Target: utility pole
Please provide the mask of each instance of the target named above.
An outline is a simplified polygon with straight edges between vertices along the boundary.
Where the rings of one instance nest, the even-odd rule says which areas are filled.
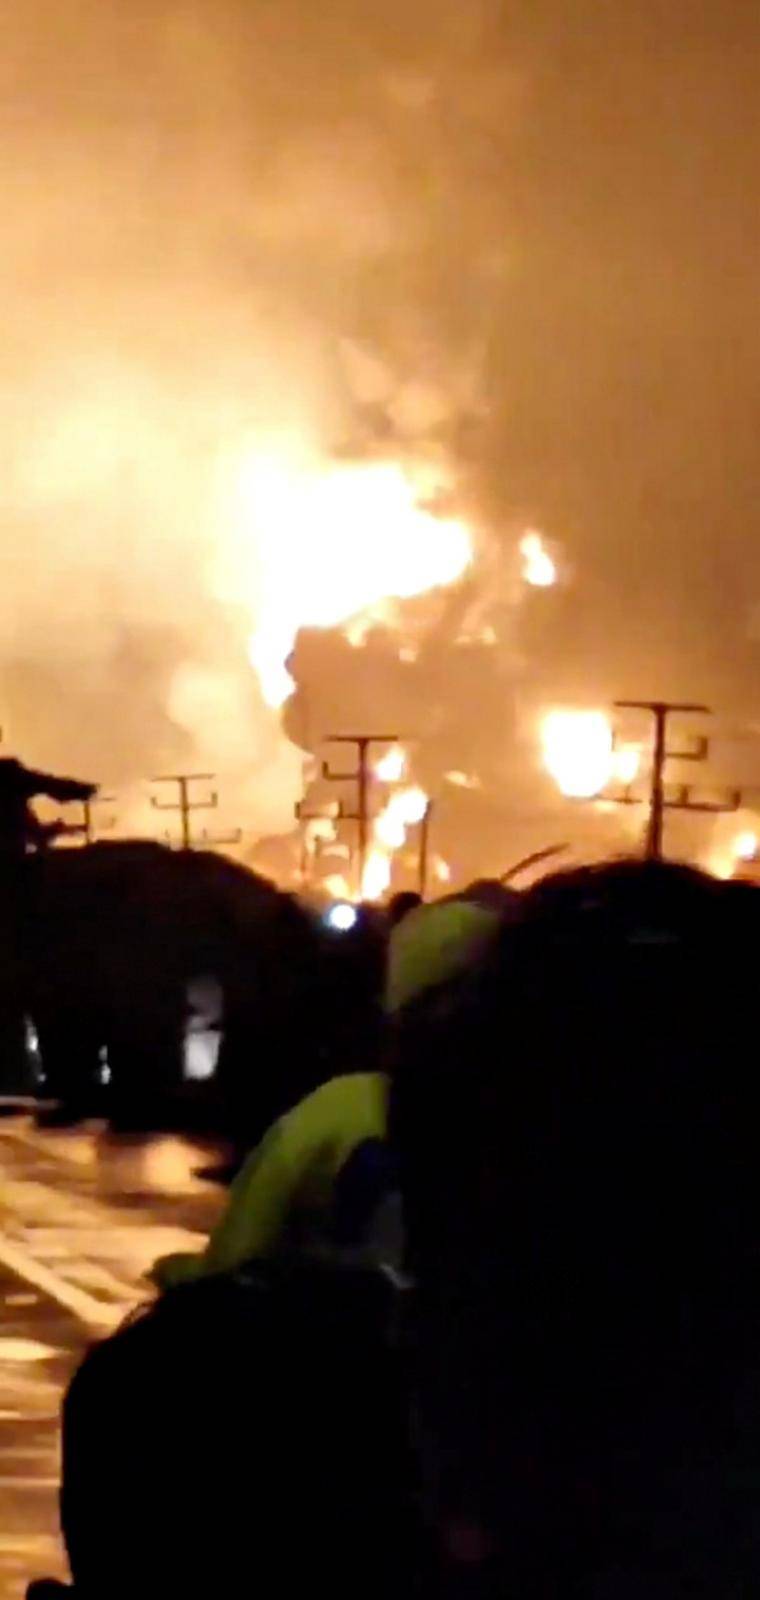
[[[47,846],[51,846],[61,839],[79,839],[82,845],[92,844],[95,840],[98,827],[93,814],[95,806],[102,804],[112,804],[116,797],[97,794],[88,800],[81,802],[81,822],[67,823],[60,820],[53,821],[48,827]],[[114,827],[116,819],[113,815],[101,822],[100,829],[109,830]]]
[[[98,794],[82,802],[82,822],[80,831],[83,835],[85,845],[94,843],[98,826],[94,818],[94,810],[96,806],[104,804],[112,804],[115,800],[115,796]],[[104,830],[111,830],[115,825],[115,816],[109,816],[101,821],[100,828]]]
[[[369,754],[373,744],[393,744],[398,742],[398,734],[349,734],[327,735],[327,742],[354,745],[357,751],[357,765],[351,772],[332,772],[328,760],[322,763],[322,776],[325,781],[342,783],[348,782],[357,784],[357,804],[353,811],[346,810],[342,801],[339,806],[338,819],[355,821],[357,825],[357,891],[360,896],[366,862],[370,819],[369,796],[371,777],[369,763]]]
[[[185,850],[191,850],[195,844],[206,844],[211,845],[238,842],[241,836],[239,829],[229,835],[210,836],[204,831],[197,840],[193,840],[191,814],[200,810],[215,810],[218,805],[218,793],[214,790],[203,798],[191,799],[190,785],[199,782],[210,783],[215,775],[206,773],[192,773],[160,776],[152,779],[156,783],[177,785],[177,799],[170,801],[163,801],[151,796],[151,805],[155,810],[179,813],[181,824],[181,847]]]
[[[659,701],[618,700],[614,703],[616,708],[648,712],[654,718],[654,740],[649,802],[649,814],[645,842],[645,859],[662,861],[663,850],[664,812],[670,810],[716,813],[736,811],[741,803],[741,791],[732,791],[726,801],[697,800],[692,797],[691,785],[681,784],[672,797],[668,795],[665,782],[665,765],[670,760],[702,762],[708,757],[710,740],[700,735],[688,750],[671,750],[667,743],[667,720],[672,713],[710,715],[710,708],[702,704]],[[614,803],[631,804],[640,803],[628,790]]]
[[[302,825],[301,836],[299,870],[301,882],[306,882],[309,853],[305,828],[303,825],[311,821],[326,821],[333,824],[340,820],[342,814],[339,802],[332,802],[328,810],[310,811],[305,809],[306,802],[302,800],[297,802],[294,807],[294,814],[297,821]],[[319,856],[322,840],[316,835],[312,855],[315,860]]]
[[[428,799],[423,817],[420,823],[418,870],[419,880],[419,892],[421,899],[425,899],[427,888],[429,856],[430,829],[433,813],[433,801]]]

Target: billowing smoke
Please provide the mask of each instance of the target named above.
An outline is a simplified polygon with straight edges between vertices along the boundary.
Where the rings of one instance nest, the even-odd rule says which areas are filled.
[[[469,318],[449,351],[424,309],[429,300],[461,322],[452,272],[435,248],[456,192],[467,193],[446,160],[467,161],[442,97],[455,69],[471,80],[478,63],[478,24],[460,27],[455,6],[436,8],[435,45],[428,54],[433,12],[396,28],[384,7],[349,3],[324,10],[303,4],[122,4],[56,0],[6,18],[3,74],[4,357],[0,401],[3,445],[0,633],[6,742],[34,761],[83,768],[111,784],[127,785],[156,771],[208,768],[247,784],[248,826],[285,826],[300,786],[299,764],[248,663],[249,638],[271,596],[253,529],[242,565],[238,479],[263,439],[282,439],[326,460],[337,446],[365,449],[392,370],[400,433],[450,423],[471,393]]]
[[[335,451],[421,457],[454,485],[453,511],[486,537],[485,582],[411,623],[401,731],[423,738],[422,769],[481,767],[489,790],[507,789],[516,836],[540,797],[535,713],[548,703],[660,692],[753,708],[760,550],[755,534],[758,326],[754,311],[758,225],[751,205],[759,141],[756,8],[737,0],[596,4],[594,0],[382,0],[194,0],[36,0],[24,9],[3,5],[3,317],[0,641],[6,742],[35,762],[79,768],[126,788],[157,770],[215,770],[235,819],[266,833],[288,825],[301,767],[248,662],[249,638],[271,598],[249,548],[239,583],[239,475],[262,439],[284,439],[327,461]],[[518,614],[494,550],[508,563],[525,527],[544,529],[566,558],[562,593],[536,593]],[[393,709],[395,645],[367,655],[365,723]],[[319,732],[332,720],[332,644],[323,638],[305,687]]]

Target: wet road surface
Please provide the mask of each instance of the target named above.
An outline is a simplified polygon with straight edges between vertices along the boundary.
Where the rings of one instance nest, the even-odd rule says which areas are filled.
[[[16,1116],[0,1121],[0,1551],[0,1600],[18,1600],[32,1576],[67,1576],[58,1533],[58,1422],[62,1392],[83,1351],[93,1340],[108,1333],[150,1293],[143,1276],[157,1256],[172,1250],[200,1249],[224,1201],[223,1191],[194,1175],[210,1158],[209,1149],[178,1137],[162,1135],[137,1139],[114,1138],[96,1125],[73,1131],[38,1131],[28,1117]]]

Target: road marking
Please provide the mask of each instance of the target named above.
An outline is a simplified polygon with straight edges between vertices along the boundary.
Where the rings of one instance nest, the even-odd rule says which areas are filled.
[[[151,1213],[88,1195],[70,1192],[66,1180],[61,1185],[62,1157],[67,1168],[73,1164],[38,1135],[18,1128],[1,1127],[0,1132],[0,1220],[0,1262],[32,1288],[71,1313],[90,1333],[102,1335],[118,1327],[129,1312],[144,1304],[151,1294],[145,1275],[157,1256],[178,1251],[198,1251],[205,1244],[206,1234],[151,1219]],[[27,1175],[29,1153],[38,1151],[47,1157],[46,1182]]]
[[[2,1476],[0,1480],[0,1489],[25,1490],[40,1490],[48,1492],[52,1490],[58,1490],[60,1486],[59,1478],[53,1477],[46,1478],[26,1477],[8,1477]]]
[[[61,1352],[36,1340],[26,1338],[0,1337],[0,1364],[10,1362],[28,1363],[52,1359]]]
[[[53,1299],[86,1326],[94,1329],[111,1331],[116,1328],[130,1309],[131,1305],[107,1305],[64,1279],[40,1262],[28,1251],[21,1246],[0,1236],[0,1262],[19,1277]]]
[[[107,1125],[103,1122],[94,1120],[82,1126],[77,1130],[65,1129],[51,1129],[47,1133],[36,1130],[33,1122],[20,1126],[5,1125],[1,1131],[2,1137],[41,1154],[49,1161],[56,1162],[64,1161],[71,1165],[78,1166],[83,1164],[62,1141],[76,1137],[81,1145],[83,1135],[104,1131]],[[90,1151],[86,1163],[91,1164],[92,1156]]]

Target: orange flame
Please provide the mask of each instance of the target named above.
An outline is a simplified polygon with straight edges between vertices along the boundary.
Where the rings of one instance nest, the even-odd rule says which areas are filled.
[[[373,847],[368,856],[364,871],[361,890],[363,900],[377,900],[387,890],[391,883],[393,853],[405,844],[409,827],[416,825],[424,819],[430,801],[424,790],[418,786],[410,786],[393,792],[385,806],[375,819],[373,825]]]
[[[525,582],[534,587],[552,587],[558,578],[556,564],[546,548],[541,533],[533,529],[527,529],[520,541],[519,547],[522,560],[522,575]]]
[[[590,798],[600,793],[610,780],[613,770],[613,739],[610,721],[604,713],[597,711],[556,710],[545,716],[541,728],[544,763],[562,793],[569,798]]]
[[[375,847],[369,852],[364,869],[361,888],[361,898],[366,901],[374,901],[380,899],[390,886],[392,869],[390,853],[381,848]]]
[[[238,533],[242,553],[248,552],[248,585],[257,621],[250,641],[250,654],[266,703],[274,707],[282,705],[294,688],[286,663],[300,627],[330,627],[347,622],[388,597],[411,598],[460,579],[473,557],[471,530],[461,521],[437,515],[427,507],[411,472],[397,461],[327,464],[279,446],[268,452],[254,451],[244,461],[237,483]]]
[[[635,745],[625,745],[616,749],[613,754],[612,765],[613,774],[626,788],[635,782],[640,770],[642,757],[640,748]]]
[[[406,754],[401,746],[392,746],[377,762],[374,769],[375,777],[384,784],[392,784],[397,783],[403,778],[406,767]]]
[[[744,830],[734,839],[732,847],[734,857],[745,862],[754,860],[757,856],[760,848],[760,841],[757,834],[751,830]]]

